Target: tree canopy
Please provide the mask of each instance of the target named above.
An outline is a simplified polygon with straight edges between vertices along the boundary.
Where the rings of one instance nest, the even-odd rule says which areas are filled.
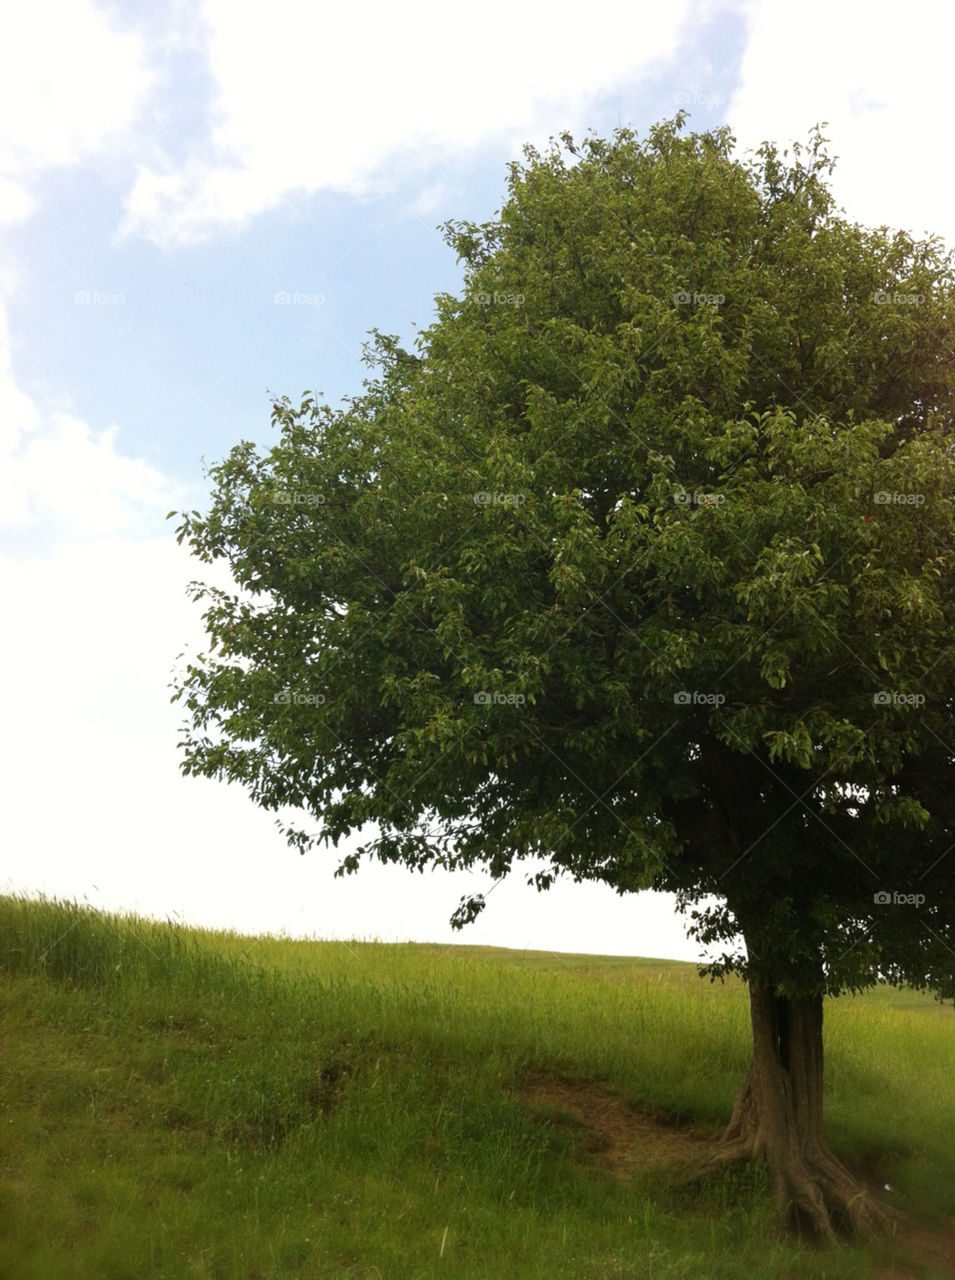
[[[818,127],[806,145],[736,158],[730,130],[686,134],[683,114],[638,138],[630,129],[576,143],[568,134],[511,166],[504,208],[487,224],[451,222],[443,230],[465,268],[461,296],[438,295],[435,320],[406,351],[395,337],[374,334],[364,392],[334,409],[311,393],[272,406],[280,440],[264,454],[245,441],[214,469],[210,510],[185,515],[177,533],[203,561],[225,560],[237,590],[197,587],[212,647],[180,676],[175,694],[187,709],[183,770],[240,781],[265,808],[297,807],[320,827],[286,829],[297,848],[373,831],[341,869],[355,871],[364,855],[419,868],[481,865],[500,877],[529,856],[546,860],[538,888],[562,872],[627,891],[675,890],[701,941],[724,945],[713,974],[733,971],[777,1000],[815,999],[889,980],[955,996],[955,789],[951,786],[955,605],[955,319],[951,255],[937,239],[853,224],[836,207],[826,179],[833,166]],[[462,901],[456,923],[475,918],[481,895]]]

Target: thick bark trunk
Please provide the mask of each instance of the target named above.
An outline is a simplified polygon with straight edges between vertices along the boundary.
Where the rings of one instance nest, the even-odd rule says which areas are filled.
[[[891,1211],[877,1203],[869,1189],[855,1178],[830,1151],[823,1131],[823,1000],[821,995],[793,998],[779,997],[769,988],[751,982],[750,993],[753,1046],[752,1064],[719,1147],[715,1162],[739,1158],[764,1160],[771,1174],[780,1211],[786,1226],[799,1232],[830,1239],[878,1231],[891,1223]]]

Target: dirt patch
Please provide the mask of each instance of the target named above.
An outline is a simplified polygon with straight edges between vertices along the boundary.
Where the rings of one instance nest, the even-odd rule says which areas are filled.
[[[549,1118],[578,1132],[581,1149],[594,1163],[618,1179],[630,1182],[640,1172],[688,1171],[705,1162],[716,1148],[720,1135],[702,1133],[661,1112],[630,1106],[620,1097],[590,1082],[564,1080],[541,1074],[526,1076],[518,1093],[522,1100],[535,1108],[549,1113]],[[892,1242],[886,1246],[887,1262],[871,1273],[871,1280],[923,1280],[927,1277],[955,1277],[955,1219],[940,1227],[927,1227],[903,1218]]]
[[[905,1223],[900,1227],[890,1248],[891,1262],[873,1272],[872,1280],[922,1280],[926,1275],[946,1279],[955,1275],[955,1219],[945,1225],[933,1228],[925,1227],[912,1223]]]
[[[555,1113],[563,1123],[582,1130],[582,1148],[593,1161],[621,1180],[631,1180],[636,1172],[668,1166],[701,1163],[715,1148],[718,1137],[697,1132],[658,1112],[631,1107],[619,1096],[588,1082],[566,1081],[535,1073],[525,1079],[520,1091],[521,1098],[535,1107]]]

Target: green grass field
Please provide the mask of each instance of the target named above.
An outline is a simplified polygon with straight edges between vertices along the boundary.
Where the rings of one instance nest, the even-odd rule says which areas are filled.
[[[74,905],[0,897],[0,1102],[0,1276],[3,1280],[326,1277],[398,1280],[441,1276],[479,1280],[652,1280],[799,1277],[946,1277],[955,1273],[940,1251],[955,1210],[955,1016],[925,996],[885,990],[831,1002],[827,1010],[827,1126],[837,1153],[892,1187],[890,1199],[921,1227],[900,1239],[835,1252],[778,1238],[763,1176],[727,1174],[693,1191],[637,1144],[627,1176],[614,1176],[589,1125],[529,1090],[529,1082],[564,1082],[605,1108],[627,1104],[672,1132],[719,1133],[748,1064],[746,990],[699,979],[694,966],[664,961],[520,952],[463,946],[307,942],[203,932],[105,915]]]

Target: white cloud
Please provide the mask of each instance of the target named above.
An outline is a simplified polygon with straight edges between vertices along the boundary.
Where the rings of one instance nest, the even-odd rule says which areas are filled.
[[[35,405],[17,386],[13,376],[11,362],[11,349],[5,310],[0,306],[0,456],[7,455],[23,436],[35,430],[39,420],[39,414]],[[0,474],[9,480],[5,467]],[[0,500],[0,512],[5,508]]]
[[[6,478],[15,495],[8,517],[0,506],[0,526],[39,524],[72,538],[108,535],[131,530],[143,517],[164,512],[179,501],[179,490],[145,460],[126,457],[115,449],[119,428],[114,425],[96,434],[85,422],[65,413],[56,412],[46,430],[36,435],[7,461]]]
[[[930,230],[955,243],[955,193],[946,134],[951,112],[951,50],[955,41],[955,9],[937,0],[912,0],[903,9],[866,0],[808,0],[797,7],[780,0],[748,5],[751,22],[749,42],[741,65],[740,82],[726,113],[742,147],[756,147],[767,138],[784,147],[794,140],[804,143],[813,124],[828,120],[829,151],[840,158],[831,183],[837,198],[851,218],[870,225],[902,226],[918,235]]]
[[[0,43],[0,224],[21,221],[33,208],[31,188],[36,178],[47,169],[72,166],[99,152],[108,141],[129,126],[151,81],[143,65],[142,41],[137,34],[116,32],[99,9],[81,0],[39,0],[6,13],[3,39]]]
[[[183,502],[185,494],[181,486],[175,485],[144,460],[126,457],[116,449],[119,429],[115,424],[98,433],[75,416],[58,410],[46,415],[17,387],[12,370],[5,313],[0,307],[0,531],[41,529],[46,534],[76,540],[132,531]]]
[[[659,7],[622,5],[616,0],[592,0],[584,17],[565,18],[541,1],[520,5],[491,0],[477,11],[427,0],[410,7],[381,2],[360,6],[304,7],[295,0],[272,0],[267,13],[226,0],[207,0],[203,10],[209,33],[210,68],[218,93],[208,144],[183,166],[142,165],[127,204],[124,231],[167,245],[201,240],[221,225],[238,226],[292,192],[328,189],[368,190],[385,163],[397,157],[408,167],[433,163],[499,135],[513,148],[539,130],[545,117],[576,127],[596,94],[613,90],[674,52],[692,0]]]
[[[5,177],[0,177],[0,225],[14,225],[25,221],[35,210],[35,201],[29,192],[21,183]]]

